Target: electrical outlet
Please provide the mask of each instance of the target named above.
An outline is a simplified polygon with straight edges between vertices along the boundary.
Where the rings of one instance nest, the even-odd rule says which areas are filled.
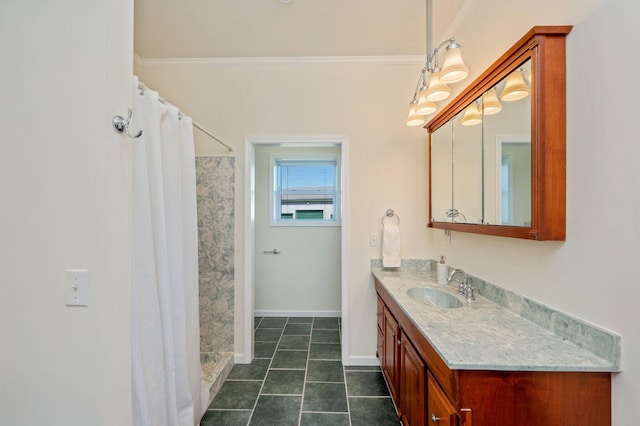
[[[66,272],[66,306],[88,306],[89,278],[88,270],[68,269]]]
[[[371,233],[370,236],[370,247],[378,247],[379,245],[379,234],[375,233]]]

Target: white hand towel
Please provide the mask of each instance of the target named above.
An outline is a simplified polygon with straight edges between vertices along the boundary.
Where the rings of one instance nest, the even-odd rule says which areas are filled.
[[[401,263],[400,250],[400,235],[399,226],[396,224],[383,225],[382,248],[382,257],[383,267],[400,267]]]

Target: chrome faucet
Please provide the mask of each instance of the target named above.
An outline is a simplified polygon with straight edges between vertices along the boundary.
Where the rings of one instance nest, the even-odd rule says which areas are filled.
[[[447,278],[447,282],[450,283],[453,281],[455,282],[454,277],[457,273],[462,275],[462,280],[458,282],[458,293],[462,294],[462,295],[466,296],[467,300],[474,300],[474,289],[468,282],[468,278],[464,271],[460,269],[453,269]]]
[[[453,269],[450,273],[447,279],[447,282],[450,283],[453,281],[456,282],[453,277],[457,274],[461,274],[462,275],[462,279],[461,281],[457,281],[459,285],[458,290],[459,293],[463,293],[464,289],[465,289],[467,284],[467,279],[465,274],[464,276],[464,271],[461,269]]]

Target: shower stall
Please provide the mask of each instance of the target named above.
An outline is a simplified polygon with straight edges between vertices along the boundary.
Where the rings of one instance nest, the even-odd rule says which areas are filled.
[[[132,335],[132,403],[134,424],[144,426],[196,426],[233,365],[234,225],[234,157],[196,157],[192,127],[200,129],[215,140],[231,149],[134,77],[134,111],[130,108],[127,118],[115,116],[112,123],[115,130],[131,138],[133,145],[133,176]]]
[[[234,186],[235,158],[230,156],[196,157],[196,180],[198,223],[199,252],[200,330],[201,361],[205,380],[210,390],[210,401],[214,397],[233,365],[234,337],[234,220],[235,216],[234,199]]]

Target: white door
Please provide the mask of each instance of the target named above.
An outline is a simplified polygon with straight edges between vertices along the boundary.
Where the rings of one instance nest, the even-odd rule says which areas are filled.
[[[341,316],[341,235],[342,231],[340,217],[340,146],[313,147],[258,145],[255,150],[255,258],[254,316]]]
[[[0,425],[127,425],[131,423],[129,316],[130,296],[130,143],[112,130],[111,119],[114,114],[125,115],[130,105],[133,49],[133,0],[11,1],[0,1],[0,51],[3,57],[0,78],[2,137],[0,143],[0,323],[2,342],[0,357]],[[88,270],[89,299],[86,307],[66,307],[67,269]]]

